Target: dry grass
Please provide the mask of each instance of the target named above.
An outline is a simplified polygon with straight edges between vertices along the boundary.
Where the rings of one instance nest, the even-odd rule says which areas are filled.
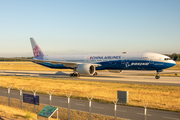
[[[20,101],[16,99],[11,99],[11,107],[9,107],[7,106],[8,102],[7,98],[3,97],[0,97],[0,103],[3,105],[0,105],[0,117],[10,118],[14,119],[25,120],[35,120],[37,119],[37,114],[33,113],[34,111],[34,105],[26,103],[23,103],[23,110],[19,109],[20,107]],[[73,120],[88,120],[89,118],[89,113],[85,112],[75,111],[76,110],[71,110],[70,112],[71,118]],[[67,120],[68,118],[68,110],[64,108],[58,108],[58,115],[59,120]],[[114,120],[114,117],[105,116],[94,114],[91,115],[91,116],[93,120]],[[37,106],[36,107],[36,112],[38,113],[46,106],[42,104],[41,104]],[[52,120],[57,120],[57,114],[55,111],[55,114],[49,119]],[[41,120],[48,120],[42,117],[38,117]],[[122,120],[124,119],[117,118],[117,120]]]
[[[46,67],[45,67],[41,65],[36,64],[32,62],[0,62],[0,70],[18,70],[33,71],[62,71],[64,70],[69,71],[73,71],[69,69],[53,69]]]
[[[37,116],[36,114],[29,112],[25,111],[15,108],[9,107],[4,105],[0,105],[0,118],[4,118],[2,119],[7,118],[5,119],[10,118],[12,119],[10,120],[15,119],[19,119],[23,120],[27,119],[32,120],[36,120]]]
[[[65,94],[69,94],[72,93],[72,98],[86,99],[86,96],[90,96],[88,97],[94,96],[93,99],[94,100],[102,102],[110,102],[117,99],[117,90],[128,91],[129,91],[129,105],[136,106],[142,106],[143,101],[144,102],[149,102],[148,107],[150,108],[157,109],[161,109],[174,111],[178,111],[178,109],[180,105],[180,87],[172,86],[162,86],[152,85],[130,84],[114,83],[100,82],[94,82],[82,81],[64,80],[56,79],[40,78],[36,78],[30,77],[26,78],[24,77],[0,76],[0,83],[2,87],[7,87],[5,86],[13,85],[13,89],[22,88],[23,86],[25,91],[29,91],[34,90],[38,88],[38,92],[41,93],[48,94],[45,92],[49,92],[54,91],[53,95],[60,96],[65,96]]]

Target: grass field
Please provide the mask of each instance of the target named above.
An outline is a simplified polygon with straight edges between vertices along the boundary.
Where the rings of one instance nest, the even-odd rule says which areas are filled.
[[[17,119],[16,120],[20,119],[21,120],[36,120],[37,116],[37,114],[30,112],[32,111],[27,111],[19,109],[18,108],[20,105],[18,101],[19,100],[13,99],[11,99],[11,106],[14,106],[12,107],[7,106],[8,104],[8,98],[2,97],[0,97],[0,117],[2,120],[6,119],[13,120]]]
[[[53,69],[49,68],[36,64],[32,62],[0,62],[0,70],[18,70],[33,71],[63,71],[63,69]],[[71,71],[73,70],[67,69],[65,70],[67,71]]]
[[[178,111],[180,104],[180,87],[170,86],[147,85],[135,84],[110,83],[106,82],[97,82],[81,81],[65,80],[59,79],[37,78],[30,77],[26,78],[25,77],[5,76],[0,76],[0,81],[1,87],[5,87],[8,86],[13,85],[13,89],[16,89],[24,87],[24,90],[27,91],[38,89],[38,93],[48,94],[45,92],[49,92],[54,91],[53,95],[60,96],[64,96],[65,98],[65,94],[69,94],[72,93],[72,98],[85,99],[87,100],[86,96],[90,97],[93,96],[93,100],[96,101],[103,102],[112,103],[112,100],[116,100],[117,98],[117,90],[128,91],[129,91],[129,104],[127,105],[134,106],[142,106],[143,101],[144,103],[148,102],[148,108],[159,109],[175,111]]]
[[[16,108],[12,108],[4,105],[0,105],[0,120],[2,119],[3,120],[6,118],[7,120],[7,118],[12,120],[13,119],[19,119],[23,120],[30,119],[35,120],[37,118],[36,115],[36,114],[29,112],[24,111]]]

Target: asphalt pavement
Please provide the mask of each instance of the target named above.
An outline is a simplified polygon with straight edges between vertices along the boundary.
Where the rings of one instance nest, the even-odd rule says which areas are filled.
[[[176,76],[172,77],[163,76],[162,75],[160,79],[155,79],[155,77],[153,76],[147,76],[147,74],[156,74],[156,72],[154,71],[134,71],[126,70],[122,73],[111,73],[107,71],[98,71],[98,75],[96,76],[83,76],[83,75],[80,77],[69,77],[69,74],[72,72],[66,71],[23,71],[5,70],[1,70],[0,73],[0,75],[9,76],[13,76],[32,77],[37,77],[46,78],[59,79],[72,80],[77,81],[75,80],[88,81],[106,82],[123,83],[127,83],[142,84],[157,85],[176,86],[180,86],[180,77]],[[170,74],[176,73],[180,74],[180,70],[164,70],[163,73],[172,73]]]

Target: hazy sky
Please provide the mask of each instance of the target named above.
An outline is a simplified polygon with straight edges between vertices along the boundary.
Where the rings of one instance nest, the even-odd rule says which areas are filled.
[[[180,53],[180,0],[65,0],[0,0],[0,57],[23,56],[33,56],[29,38],[33,37],[46,55],[59,54],[91,53],[118,52],[146,52],[169,53]]]

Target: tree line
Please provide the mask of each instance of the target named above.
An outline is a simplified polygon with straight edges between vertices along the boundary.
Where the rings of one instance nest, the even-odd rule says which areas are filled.
[[[10,58],[6,58],[0,57],[0,61],[29,61],[25,59],[30,59],[34,57],[18,57]]]
[[[174,53],[172,54],[165,54],[168,56],[173,60],[176,61],[180,61],[180,54]]]

